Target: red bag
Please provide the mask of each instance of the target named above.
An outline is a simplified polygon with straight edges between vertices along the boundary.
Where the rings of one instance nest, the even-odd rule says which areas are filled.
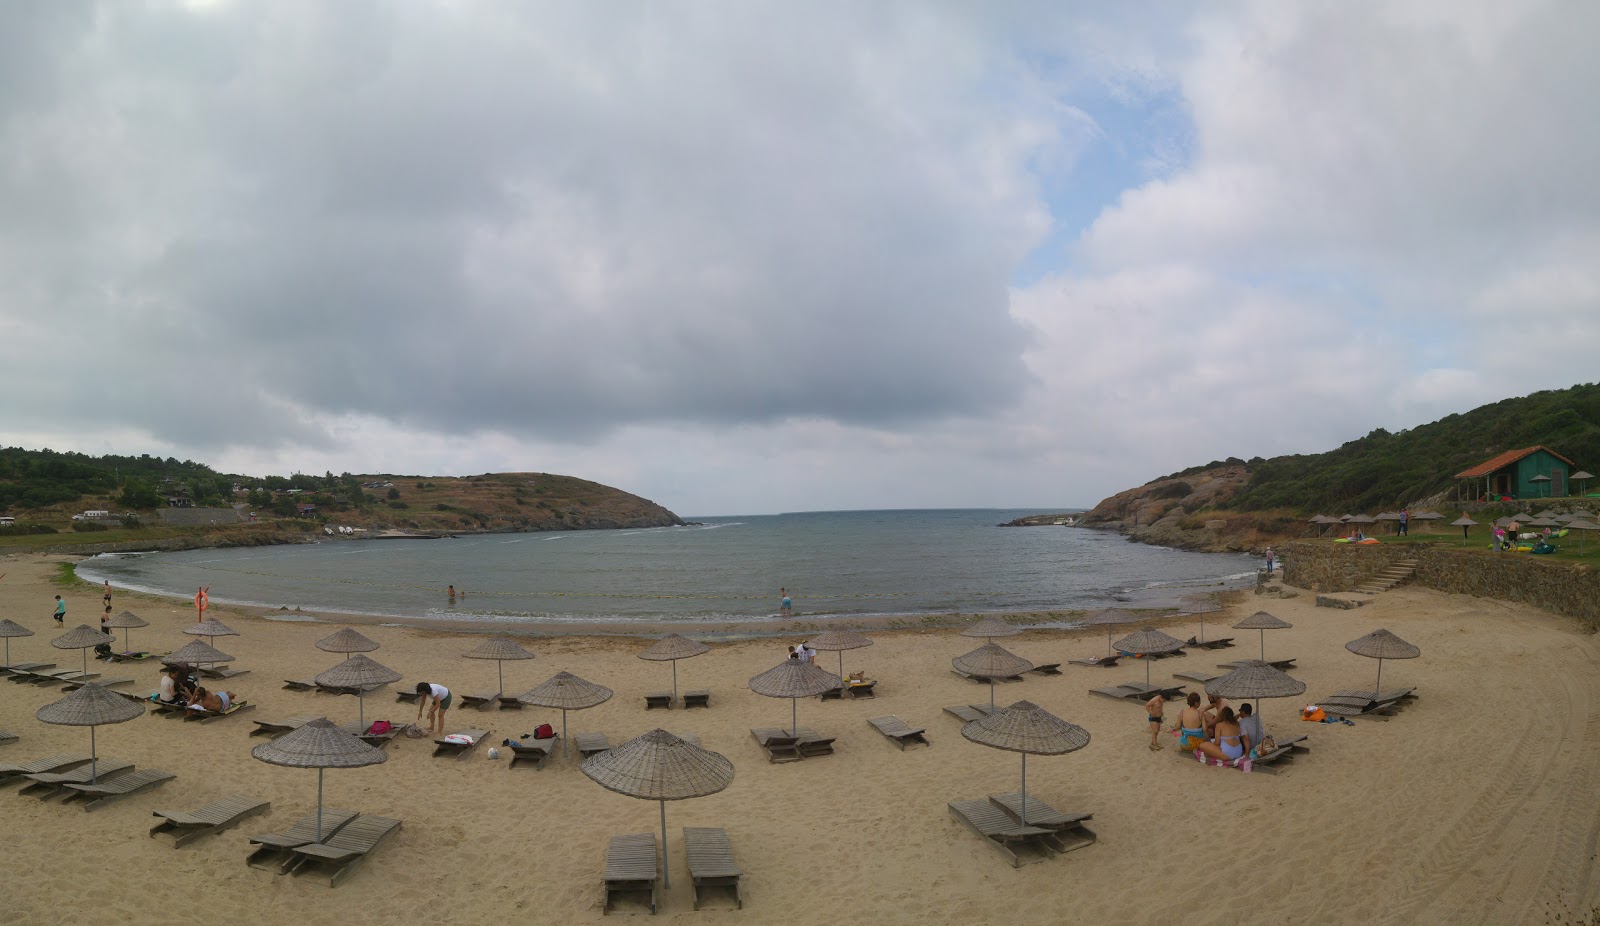
[[[554,733],[552,725],[548,723],[544,723],[537,726],[534,732],[534,739],[549,739],[554,737]]]
[[[368,732],[371,735],[380,735],[388,733],[392,730],[392,726],[391,722],[384,720],[374,721]]]

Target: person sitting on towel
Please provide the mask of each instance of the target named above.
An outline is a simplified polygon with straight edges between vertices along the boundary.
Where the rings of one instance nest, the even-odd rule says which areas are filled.
[[[1248,739],[1242,732],[1231,707],[1223,707],[1216,723],[1212,739],[1199,744],[1196,749],[1207,757],[1225,763],[1231,763],[1246,756],[1251,748]]]
[[[1254,759],[1257,748],[1264,741],[1265,735],[1264,728],[1260,720],[1253,712],[1252,703],[1246,702],[1240,705],[1238,720],[1241,731],[1252,745],[1251,754]]]

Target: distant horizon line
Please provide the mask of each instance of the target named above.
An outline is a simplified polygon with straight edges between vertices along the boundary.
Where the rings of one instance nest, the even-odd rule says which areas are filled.
[[[965,506],[943,507],[906,507],[851,509],[827,509],[757,513],[711,514],[702,513],[678,515],[685,520],[702,518],[768,517],[815,514],[839,514],[895,512],[1009,511],[1054,512],[1067,513],[1090,511],[1092,506]]]

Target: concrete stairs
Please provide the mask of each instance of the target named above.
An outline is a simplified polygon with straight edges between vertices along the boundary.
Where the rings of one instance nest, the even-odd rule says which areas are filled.
[[[1359,593],[1373,595],[1389,590],[1408,579],[1415,573],[1418,563],[1414,558],[1395,562],[1354,590]]]

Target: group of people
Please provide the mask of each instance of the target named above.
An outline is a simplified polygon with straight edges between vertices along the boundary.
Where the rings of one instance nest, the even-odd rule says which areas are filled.
[[[793,661],[797,661],[805,663],[814,663],[816,655],[816,650],[810,647],[807,641],[802,641],[796,646],[790,646],[788,658]]]
[[[154,698],[160,704],[187,707],[198,707],[209,712],[220,713],[228,711],[239,698],[235,693],[228,691],[212,691],[199,684],[189,665],[179,663],[168,666],[164,671]]]
[[[1209,694],[1207,703],[1203,708],[1200,693],[1190,692],[1179,714],[1177,730],[1180,750],[1187,752],[1197,751],[1209,758],[1229,763],[1246,757],[1254,758],[1265,738],[1265,732],[1250,703],[1242,703],[1237,712],[1219,696]],[[1154,751],[1165,748],[1159,739],[1164,723],[1165,698],[1159,691],[1146,705],[1151,737],[1149,748]]]

